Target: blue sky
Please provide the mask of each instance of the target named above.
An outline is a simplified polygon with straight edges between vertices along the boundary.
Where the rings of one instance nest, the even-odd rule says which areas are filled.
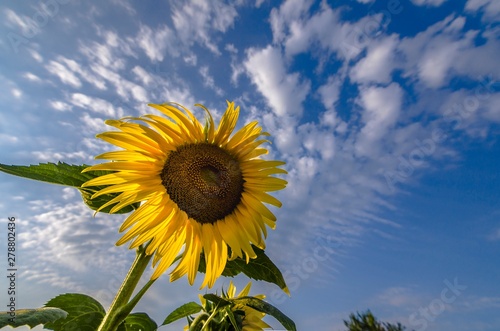
[[[267,253],[281,267],[293,295],[285,298],[273,284],[254,283],[254,293],[266,293],[268,300],[295,320],[299,330],[343,330],[342,321],[353,311],[371,309],[381,320],[404,323],[409,329],[435,331],[500,330],[500,268],[497,263],[500,252],[500,145],[497,137],[500,130],[500,6],[497,0],[441,0],[261,1],[158,1],[139,4],[124,0],[101,3],[72,0],[50,1],[5,3],[0,4],[0,126],[1,164],[32,164],[43,162],[93,163],[93,156],[112,148],[93,137],[106,129],[103,120],[154,111],[145,104],[175,101],[192,108],[195,103],[204,103],[219,119],[228,98],[242,107],[240,124],[257,119],[273,136],[269,157],[287,160],[289,188],[276,194],[285,204],[275,212],[278,217],[277,229],[269,234]],[[0,174],[0,214],[6,225],[8,215],[18,218],[19,307],[40,306],[58,293],[79,292],[90,294],[108,306],[135,253],[114,245],[123,216],[99,214],[94,219],[75,190]],[[197,300],[198,286],[189,287],[185,278],[171,284],[164,275],[137,307],[160,322],[181,303]],[[229,279],[219,279],[214,289],[228,286]],[[160,330],[179,330],[183,321]],[[243,276],[235,278],[239,288],[247,282]],[[267,320],[279,330],[276,320]]]

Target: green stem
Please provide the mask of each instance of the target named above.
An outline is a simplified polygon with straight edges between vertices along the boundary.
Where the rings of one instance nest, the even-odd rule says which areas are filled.
[[[204,327],[204,324],[202,324],[209,316],[207,313],[203,312],[194,319],[189,329],[189,331],[197,331]]]
[[[130,306],[129,301],[134,291],[152,256],[153,255],[146,255],[145,250],[141,245],[137,250],[136,258],[133,263],[110,307],[107,313],[97,331],[116,331],[118,327],[132,309],[148,288],[152,285],[153,281],[149,281],[130,303],[134,302],[134,304]]]
[[[143,287],[134,297],[132,300],[131,300],[125,305],[121,311],[127,315],[128,315],[142,297],[153,283],[157,280],[156,279],[154,280],[149,280]]]
[[[210,322],[218,312],[217,308],[219,307],[216,307],[212,313],[205,322],[204,326],[202,327],[201,331],[204,331],[208,326]]]

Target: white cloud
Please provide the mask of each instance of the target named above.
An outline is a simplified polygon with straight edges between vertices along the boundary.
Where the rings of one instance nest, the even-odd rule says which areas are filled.
[[[25,15],[19,15],[11,9],[5,8],[4,12],[6,20],[4,21],[7,26],[11,28],[19,28],[21,29],[20,33],[26,38],[32,37],[37,34],[39,30],[38,26],[32,19]]]
[[[301,79],[298,73],[287,74],[285,66],[280,50],[271,46],[267,46],[266,48],[258,50],[254,49],[249,49],[247,54],[248,56],[244,64],[246,71],[259,91],[266,99],[269,105],[278,116],[296,116],[302,114],[302,103],[309,92],[310,88],[310,84],[308,80]]]
[[[335,138],[333,132],[329,129],[325,130],[317,128],[316,126],[310,123],[306,123],[308,124],[301,125],[298,130],[298,133],[302,138],[301,142],[304,147],[307,154],[315,157],[316,158],[320,157],[323,160],[329,160],[333,158],[335,154]]]
[[[11,91],[12,95],[17,99],[20,99],[21,98],[23,94],[21,90],[17,88],[12,88]]]
[[[198,42],[205,46],[211,51],[216,54],[220,54],[218,47],[212,40],[212,32],[225,32],[233,25],[234,21],[237,16],[237,12],[235,6],[230,4],[226,4],[219,0],[208,2],[193,0],[184,2],[182,6],[177,6],[172,9],[172,19],[179,38],[186,46],[191,46],[194,42]]]
[[[106,131],[109,131],[109,127],[105,124],[103,119],[98,117],[96,118],[92,117],[87,113],[85,112],[80,118],[81,123],[86,127],[86,132],[87,132],[95,134]]]
[[[64,160],[66,162],[72,161],[81,162],[87,162],[93,159],[90,155],[83,151],[73,152],[65,152],[63,151],[57,152],[52,149],[48,149],[43,151],[34,151],[30,154],[37,160],[41,162],[49,162],[60,161]]]
[[[271,113],[263,116],[263,120],[266,128],[272,132],[275,145],[282,155],[295,156],[301,155],[301,142],[300,137],[297,133],[297,123],[295,118],[288,117],[284,117]]]
[[[231,82],[234,86],[238,86],[238,80],[240,75],[245,73],[245,69],[243,65],[242,64],[238,62],[238,57],[237,57],[239,50],[232,44],[226,44],[224,49],[230,54],[231,60],[230,67],[231,65]]]
[[[473,89],[460,89],[449,94],[441,103],[438,112],[442,117],[443,124],[451,130],[463,131],[470,136],[478,138],[485,138],[490,130],[490,126],[495,123],[500,123],[500,113],[498,110],[498,102],[500,102],[500,93],[494,91],[494,86],[495,82],[487,80],[477,82],[478,86]]]
[[[341,119],[337,116],[337,112],[335,108],[337,101],[339,100],[340,92],[343,82],[339,75],[333,75],[328,78],[327,83],[323,85],[318,88],[318,92],[320,96],[323,106],[328,110],[319,115],[321,125],[329,127],[334,128],[338,134],[343,134],[347,128],[347,124]]]
[[[223,48],[227,51],[232,54],[236,55],[238,53],[238,49],[233,45],[235,44],[228,43],[230,44],[225,44],[227,45]]]
[[[194,54],[190,54],[184,57],[184,61],[188,64],[192,66],[196,66],[197,62],[197,56]]]
[[[136,38],[136,41],[139,46],[145,53],[151,61],[162,61],[167,51],[174,56],[178,54],[177,50],[175,36],[170,28],[164,25],[161,26],[154,30],[145,25],[141,25],[140,29]]]
[[[500,54],[500,35],[493,33],[483,33],[482,37],[486,39],[485,43],[479,46],[475,46],[470,42],[468,47],[464,47],[460,49],[460,54],[453,63],[453,68],[456,73],[460,75],[465,75],[475,80],[476,80],[480,77],[490,77],[491,79],[500,80],[500,66],[497,65],[496,54]]]
[[[30,53],[33,58],[38,62],[41,63],[43,62],[43,58],[39,53],[34,50],[30,49]]]
[[[123,98],[127,102],[131,96],[135,101],[142,103],[148,102],[148,94],[146,90],[141,86],[129,81],[116,72],[101,65],[95,64],[90,66],[93,71],[104,79],[110,82],[114,85],[119,96]]]
[[[448,0],[411,0],[411,1],[414,5],[421,6],[432,6],[437,7],[447,1]]]
[[[273,35],[275,42],[283,40],[285,47],[285,53],[288,57],[304,52],[308,52],[312,46],[318,45],[329,53],[335,53],[339,59],[351,59],[355,57],[368,46],[372,38],[379,34],[384,27],[381,14],[377,14],[366,16],[355,22],[342,22],[340,18],[341,10],[334,10],[322,1],[319,11],[311,16],[304,14],[310,6],[309,2],[300,2],[300,4],[293,8],[294,1],[290,0],[280,7],[280,10],[273,10],[271,17],[271,21],[273,29]],[[286,6],[290,3],[290,7]]]
[[[487,120],[491,122],[493,122],[500,123],[500,112],[498,106],[500,102],[500,93],[492,93],[486,96],[485,95],[486,100],[479,100],[479,97],[477,101],[481,102],[485,102],[484,103],[483,111],[481,115]],[[472,104],[468,107],[474,107]],[[475,95],[475,90],[474,93]]]
[[[285,41],[286,54],[289,56],[297,54],[306,51],[314,41],[319,41],[323,46],[328,48],[332,40],[336,39],[335,44],[340,44],[339,33],[340,24],[339,21],[339,14],[328,7],[323,6],[322,10],[318,13],[309,18],[302,20],[293,20],[288,22],[290,32]]]
[[[84,69],[82,65],[71,59],[69,59],[63,56],[58,56],[56,61],[50,61],[49,65],[46,66],[47,70],[53,74],[58,76],[64,84],[66,83],[74,87],[81,87],[82,83],[79,77],[88,82],[98,89],[102,90],[106,90],[106,85],[104,80],[100,79],[88,71],[89,70]],[[102,61],[106,62],[107,60],[101,58],[101,63]],[[118,59],[116,63],[121,63]],[[92,52],[92,56],[96,56]],[[107,56],[111,56],[109,52]]]
[[[90,83],[95,87],[100,90],[106,90],[106,85],[104,81],[98,78],[87,70],[83,68],[82,69],[82,65],[73,60],[61,56],[57,58],[60,63],[64,63],[67,67],[75,73],[79,74],[84,80]]]
[[[265,0],[256,0],[255,3],[255,7],[259,8]]]
[[[364,83],[390,83],[392,77],[391,74],[395,66],[394,55],[397,44],[397,39],[395,36],[391,36],[369,45],[366,57],[363,58],[352,68],[350,76],[353,81]]]
[[[136,10],[133,7],[127,0],[112,0],[112,4],[113,3],[119,7],[123,8],[129,15],[133,16],[137,14]]]
[[[103,99],[91,97],[87,95],[80,93],[74,93],[71,95],[70,102],[75,106],[90,110],[105,116],[112,118],[118,117],[122,117],[124,114],[117,114],[117,112],[111,103]]]
[[[427,87],[432,88],[439,88],[445,85],[455,70],[464,71],[463,67],[465,67],[469,64],[477,68],[481,65],[471,63],[475,60],[468,56],[462,60],[463,53],[467,54],[470,50],[474,48],[474,39],[477,35],[477,31],[469,31],[464,34],[462,30],[465,24],[465,18],[451,15],[412,38],[403,38],[398,48],[404,55],[405,60],[402,65],[405,70],[405,75],[418,77],[421,82]]]
[[[465,11],[480,11],[480,10],[484,12],[483,20],[496,22],[500,21],[500,3],[496,0],[468,0],[465,7]]]
[[[396,82],[386,87],[372,87],[360,90],[360,98],[359,102],[364,109],[362,116],[364,125],[360,132],[360,136],[356,144],[356,151],[362,155],[369,155],[374,152],[376,146],[380,146],[379,142],[387,133],[390,128],[394,126],[398,117],[401,107],[403,92],[400,86]]]
[[[327,83],[323,85],[318,88],[318,93],[320,94],[321,100],[325,108],[329,110],[332,109],[339,98],[342,81],[338,77],[337,75],[333,75],[328,78]]]
[[[157,99],[163,101],[174,101],[187,106],[192,105],[200,101],[195,100],[189,88],[181,86],[174,87],[164,86],[162,90]],[[149,108],[147,112],[150,112]]]
[[[125,66],[125,62],[117,53],[111,44],[102,44],[94,41],[85,43],[80,42],[79,49],[80,53],[86,56],[91,63],[96,63],[115,70],[123,69]]]
[[[70,111],[72,108],[72,106],[64,102],[55,100],[51,100],[53,101],[49,101],[49,105],[54,109],[60,111]]]
[[[63,192],[62,197],[64,200],[68,200],[73,198],[73,196],[74,198],[77,192],[78,194],[78,190],[74,188],[66,187],[67,188],[63,188],[62,191]]]
[[[152,85],[150,84],[154,83],[155,78],[143,68],[139,66],[135,66],[132,70],[132,73],[134,73],[139,81],[143,84],[147,86]]]
[[[67,84],[73,87],[78,88],[82,85],[80,80],[69,68],[64,65],[58,62],[52,60],[45,67],[49,72],[56,76],[60,79],[62,83]]]
[[[160,67],[156,67],[153,73],[147,71],[143,68],[139,66],[135,66],[132,71],[141,84],[148,87],[147,91],[141,87],[136,87],[139,92],[138,97],[142,98],[144,93],[149,93],[144,95],[144,98],[148,98],[148,101],[160,102],[173,101],[186,105],[193,105],[195,102],[188,88],[182,80],[165,79],[166,72],[161,72]],[[144,113],[151,110],[146,107],[139,110]],[[139,107],[143,106],[146,102],[142,102]]]
[[[215,82],[214,78],[210,75],[208,66],[202,66],[199,71],[200,75],[202,76],[204,85],[212,89],[216,92],[217,95],[222,96],[224,92],[223,91],[220,87],[215,84]]]
[[[95,274],[95,270],[112,270],[116,268],[116,272],[124,274],[127,267],[119,257],[125,255],[126,249],[117,250],[114,246],[114,240],[118,238],[117,232],[118,224],[110,217],[99,217],[93,218],[93,212],[83,204],[79,197],[72,197],[68,190],[62,189],[62,196],[68,198],[60,204],[46,200],[31,201],[29,205],[32,215],[29,220],[20,219],[20,226],[32,229],[20,233],[21,248],[26,252],[25,260],[30,261],[32,267],[26,276],[30,281],[70,290],[76,290],[80,292],[84,290],[83,280],[90,274]]]
[[[0,134],[0,144],[8,144],[17,143],[19,140],[19,138],[15,136],[9,134],[1,133]]]
[[[273,8],[270,15],[270,21],[273,33],[273,39],[275,43],[283,41],[287,33],[286,28],[289,23],[294,21],[307,14],[309,9],[314,1],[308,0],[287,0],[281,4],[280,9]]]
[[[457,44],[444,44],[434,49],[429,50],[422,59],[419,64],[419,75],[421,80],[429,87],[438,88],[444,85],[448,71],[454,59],[459,54]]]
[[[23,77],[33,82],[40,82],[41,80],[38,76],[32,73],[28,72],[27,72],[23,74]]]

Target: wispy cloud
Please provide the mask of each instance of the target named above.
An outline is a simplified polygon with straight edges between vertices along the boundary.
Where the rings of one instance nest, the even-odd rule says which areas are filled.
[[[483,20],[487,21],[498,22],[500,19],[500,7],[495,0],[468,0],[465,7],[466,11],[477,12],[484,12]]]
[[[448,0],[411,0],[412,3],[418,6],[431,6],[436,7],[441,5]]]
[[[52,74],[56,76],[60,79],[62,83],[67,84],[75,88],[78,88],[82,86],[80,79],[66,66],[58,62],[54,61],[51,61],[44,67]]]
[[[252,48],[248,50],[248,58],[244,64],[249,75],[259,91],[264,95],[267,101],[277,116],[300,116],[302,112],[302,107],[301,105],[310,89],[309,82],[301,78],[299,73],[294,73],[288,74],[280,50],[271,46],[261,49],[254,49]]]
[[[172,20],[177,33],[178,38],[182,41],[185,46],[190,46],[196,42],[202,44],[215,54],[220,54],[219,47],[213,40],[212,33],[225,32],[232,26],[237,15],[237,12],[234,4],[227,4],[222,1],[217,0],[209,4],[204,2],[192,1],[185,2],[181,5],[174,6],[172,13]]]

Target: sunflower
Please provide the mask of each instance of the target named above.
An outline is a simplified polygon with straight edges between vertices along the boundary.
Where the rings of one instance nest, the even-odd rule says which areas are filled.
[[[89,167],[83,171],[106,170],[114,172],[90,180],[82,186],[107,186],[93,194],[92,198],[111,193],[118,195],[97,210],[111,206],[111,214],[134,203],[141,202],[140,206],[128,216],[119,230],[126,232],[116,244],[121,245],[130,241],[131,249],[147,243],[146,254],[153,255],[154,272],[151,279],[156,279],[170,267],[178,255],[182,254],[170,276],[171,282],[186,274],[190,285],[194,283],[200,260],[200,252],[204,253],[206,264],[206,274],[201,287],[211,287],[223,271],[228,259],[243,258],[247,261],[256,256],[251,244],[264,249],[267,232],[267,226],[274,230],[276,218],[264,203],[280,207],[281,202],[266,192],[282,190],[288,182],[271,175],[287,173],[279,167],[285,162],[260,159],[268,150],[260,145],[268,141],[260,136],[269,136],[256,121],[249,123],[231,136],[235,128],[239,114],[239,107],[235,107],[233,102],[227,102],[228,106],[217,128],[208,109],[198,104],[207,114],[206,124],[202,125],[190,111],[181,105],[174,103],[148,105],[162,112],[166,117],[152,114],[139,117],[128,117],[118,120],[106,120],[106,124],[119,130],[100,133],[97,137],[123,149],[102,154],[95,158],[111,161]]]
[[[244,314],[241,327],[242,331],[259,331],[265,328],[271,328],[271,326],[261,320],[266,314],[244,305],[240,305],[236,304],[232,309],[234,311],[242,311]],[[234,298],[245,297],[249,295],[251,285],[250,281],[243,290],[235,297],[236,288],[231,281],[227,293],[227,298]],[[252,297],[262,300],[266,299],[264,294],[259,294]]]
[[[232,304],[230,308],[234,315],[240,316],[236,321],[241,324],[239,326],[240,331],[261,331],[265,328],[270,328],[272,327],[262,320],[266,314],[256,310],[243,304],[237,304]],[[236,296],[236,287],[231,281],[228,288],[227,293],[222,292],[222,298],[233,299],[249,296],[249,294],[251,287],[251,282],[249,282],[241,292]],[[207,314],[213,314],[212,308],[218,308],[218,306],[207,304],[207,300],[201,295],[199,295],[200,300]],[[228,314],[221,310],[222,317],[219,319],[221,324],[225,322],[233,323],[229,319]],[[262,294],[251,296],[260,300],[264,300],[266,296]],[[184,327],[184,330],[188,330],[191,325],[191,321],[190,324]],[[228,330],[235,330],[231,328]]]

